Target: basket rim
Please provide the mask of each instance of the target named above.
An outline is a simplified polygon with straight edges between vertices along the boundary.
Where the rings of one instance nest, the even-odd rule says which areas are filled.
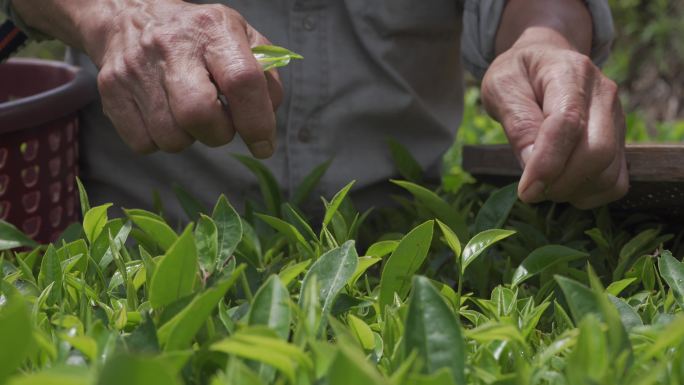
[[[21,58],[13,58],[2,64],[42,68],[49,67],[68,71],[74,74],[73,79],[63,85],[29,96],[5,102],[0,103],[0,134],[4,134],[38,126],[74,113],[82,108],[97,98],[97,90],[95,78],[81,68],[63,62],[50,60]]]

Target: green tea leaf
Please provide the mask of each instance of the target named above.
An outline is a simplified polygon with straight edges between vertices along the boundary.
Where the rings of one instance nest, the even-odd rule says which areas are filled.
[[[416,274],[426,258],[432,239],[433,233],[434,221],[430,220],[416,227],[404,237],[386,262],[381,275],[379,301],[381,312],[385,313],[385,307],[391,304],[396,293],[403,298],[408,294],[412,277]]]
[[[38,244],[34,241],[24,234],[13,225],[3,220],[0,220],[0,251],[7,250],[20,247],[36,247]]]
[[[311,267],[307,273],[302,283],[302,295],[300,299],[300,305],[306,301],[306,288],[315,283],[318,287],[318,295],[322,314],[325,316],[329,314],[335,299],[355,272],[358,264],[358,257],[355,247],[355,241],[347,241],[341,246],[331,250],[322,255]],[[312,279],[315,275],[316,279]]]
[[[364,321],[350,313],[347,317],[347,322],[349,327],[356,337],[364,350],[373,350],[375,346],[375,338],[373,333],[370,327]]]
[[[167,251],[171,246],[178,239],[178,235],[171,228],[162,218],[144,210],[133,209],[129,210],[124,210],[133,223],[139,227],[144,232],[149,235],[152,239],[162,250]]]
[[[196,245],[200,267],[205,274],[209,274],[213,273],[217,264],[219,243],[218,238],[218,231],[215,222],[209,217],[203,214],[199,214],[199,218],[194,232]]]
[[[419,374],[412,374],[407,383],[405,384],[416,385],[456,385],[455,381],[450,371],[446,368],[429,375]]]
[[[160,344],[164,346],[164,351],[170,351],[188,348],[192,340],[199,330],[208,320],[211,314],[226,293],[228,289],[233,286],[244,270],[245,265],[241,265],[233,272],[229,278],[218,283],[193,299],[186,307],[169,321],[160,327],[158,331],[158,337]]]
[[[470,263],[471,263],[488,248],[499,241],[504,239],[516,233],[516,231],[496,229],[489,230],[486,230],[474,236],[466,245],[463,250],[462,255],[461,270],[463,274]]]
[[[405,189],[414,196],[416,200],[426,207],[436,218],[444,222],[457,234],[462,237],[467,235],[467,228],[465,224],[465,219],[443,199],[431,190],[416,184],[407,181],[391,180],[391,182]]]
[[[516,286],[533,276],[540,273],[549,268],[555,265],[568,262],[582,258],[588,257],[588,253],[583,252],[561,245],[547,245],[536,249],[530,253],[516,270],[513,275],[512,282],[512,286]]]
[[[332,199],[331,202],[327,205],[322,226],[324,229],[329,224],[335,214],[338,210],[340,206],[355,182],[353,181],[344,186]]]
[[[265,326],[276,333],[282,340],[287,340],[289,336],[291,317],[289,292],[281,282],[277,275],[272,275],[257,292],[252,302],[247,318],[247,322],[249,326]],[[264,382],[271,383],[275,374],[275,370],[263,364],[259,364],[256,369],[260,377]]]
[[[465,385],[465,365],[467,353],[465,342],[462,335],[461,326],[454,314],[429,280],[424,277],[417,276],[413,280],[413,291],[409,303],[408,312],[406,316],[406,325],[405,344],[407,352],[418,351],[418,356],[424,363],[423,371],[428,374],[435,373],[444,368],[449,368],[456,383],[460,385]]]
[[[602,330],[599,320],[595,315],[588,314],[579,324],[579,335],[574,349],[568,358],[566,372],[571,384],[580,384],[601,383],[607,371],[611,366],[606,337]]]
[[[7,385],[90,385],[94,383],[94,375],[93,371],[83,367],[65,366],[60,366],[25,375],[12,377],[7,383]]]
[[[629,286],[636,281],[636,278],[626,278],[612,283],[606,288],[606,292],[614,296],[617,296],[624,290]]]
[[[87,212],[91,209],[87,193],[83,184],[80,178],[76,176],[76,182],[79,194],[79,198],[82,216],[84,217]]]
[[[344,343],[340,343],[334,359],[331,364],[326,377],[329,385],[348,385],[352,384],[375,385],[389,385],[389,381],[382,376],[365,358],[363,353]]]
[[[518,199],[517,193],[518,183],[513,183],[494,191],[485,202],[479,211],[475,219],[475,234],[490,229],[499,228],[503,225],[515,203]]]
[[[389,240],[384,241],[380,241],[373,244],[368,248],[365,254],[367,256],[382,258],[390,254],[395,250],[399,243],[399,241]]]
[[[665,280],[672,290],[675,298],[681,309],[684,309],[684,264],[673,257],[669,251],[664,251],[661,255],[658,262],[658,266],[661,276]]]
[[[107,213],[108,208],[112,206],[112,203],[97,206],[92,208],[85,213],[83,221],[83,226],[85,234],[89,242],[92,244],[101,232],[108,220]]]
[[[643,321],[639,315],[629,304],[622,300],[609,294],[608,298],[618,311],[623,324],[626,330],[629,331],[634,328],[639,326],[643,326]]]
[[[242,331],[211,345],[210,349],[212,350],[234,355],[269,365],[277,369],[283,373],[291,383],[295,384],[296,372],[298,367],[303,367],[305,368],[313,366],[310,360],[299,348],[276,337],[257,335]]]
[[[295,189],[292,195],[291,201],[294,206],[299,207],[306,201],[319,183],[321,179],[324,175],[333,161],[329,160],[314,168],[302,181]]]
[[[153,358],[140,356],[117,355],[108,360],[104,366],[97,381],[97,385],[119,385],[124,384],[129,385],[172,384],[180,384],[180,382],[173,374],[166,365]]]
[[[271,215],[276,216],[280,216],[280,208],[283,201],[282,194],[277,182],[273,175],[262,163],[257,160],[245,155],[234,154],[233,156],[253,173],[257,178],[260,188],[262,197],[265,201],[266,207]]]
[[[0,383],[3,383],[6,378],[17,370],[30,353],[32,345],[32,324],[27,304],[20,294],[17,292],[8,296],[5,304],[0,306],[0,346],[4,347],[0,349]]]
[[[289,223],[279,218],[266,215],[262,214],[256,214],[257,217],[265,222],[284,236],[292,243],[301,245],[309,254],[313,254],[313,250],[302,234],[298,231],[296,227]]]
[[[178,184],[173,184],[172,188],[177,199],[186,215],[191,221],[195,221],[199,219],[200,215],[207,212],[206,208],[201,202],[185,189]]]
[[[279,274],[280,279],[283,285],[287,285],[298,276],[303,273],[306,269],[311,263],[311,260],[307,260],[294,264],[292,264],[284,268]]]
[[[560,276],[554,276],[564,295],[575,323],[579,324],[582,319],[588,314],[596,314],[601,315],[601,309],[595,296],[591,289],[580,283],[568,278]]]
[[[260,45],[252,48],[252,53],[262,67],[263,72],[271,69],[285,66],[289,64],[292,59],[303,59],[302,56],[287,49],[282,47],[270,45]]]
[[[289,334],[291,315],[289,303],[290,299],[288,290],[283,284],[277,275],[273,275],[267,280],[257,292],[250,307],[250,311],[247,318],[248,325],[252,326],[263,325],[276,332],[277,335],[286,340]]]
[[[213,210],[212,217],[216,225],[218,240],[218,258],[216,261],[216,269],[221,270],[226,262],[233,254],[236,248],[241,241],[243,232],[241,219],[237,213],[230,204],[225,196],[221,195]]]
[[[167,252],[158,262],[150,287],[150,302],[155,309],[165,306],[179,299],[192,293],[198,267],[198,262],[197,251],[190,226],[188,226],[178,239],[169,248]]]
[[[660,333],[655,341],[638,357],[640,362],[647,362],[656,356],[666,354],[668,351],[667,347],[680,346],[684,340],[684,328],[682,328],[682,322],[684,322],[684,316],[678,315],[675,319],[666,326],[664,330]]]
[[[46,302],[49,306],[61,302],[62,298],[62,288],[64,276],[62,269],[60,260],[53,245],[49,245],[47,250],[43,257],[41,264],[41,268],[38,277],[38,281],[42,288],[54,283],[53,288],[47,298]]]
[[[461,245],[457,235],[445,224],[438,220],[437,219],[437,223],[441,230],[446,242],[447,246],[451,249],[454,254],[456,259],[460,261],[461,253]]]
[[[401,176],[407,180],[414,183],[420,183],[423,178],[423,172],[422,168],[416,159],[412,155],[405,146],[400,143],[394,138],[389,138],[388,143],[390,148],[390,152],[395,165]]]
[[[105,232],[109,230],[109,222],[105,227],[102,232],[100,237],[96,240],[92,248],[92,257],[98,264],[101,270],[107,268],[112,261],[115,253],[118,253],[125,243],[132,229],[132,225],[130,221],[126,221],[118,230],[111,240],[113,242],[109,242],[110,238],[109,239],[110,234]],[[105,239],[107,240],[107,244],[106,248],[101,247],[100,244],[104,244]],[[104,250],[104,253],[100,255],[100,250]],[[115,228],[119,226],[111,226]]]
[[[481,343],[486,343],[494,341],[512,341],[524,344],[525,340],[518,328],[511,324],[492,322],[488,322],[484,324],[472,329],[465,331],[465,336]]]
[[[357,281],[368,269],[382,260],[382,258],[376,257],[359,257],[359,261],[357,268],[349,282],[349,284],[353,286]]]

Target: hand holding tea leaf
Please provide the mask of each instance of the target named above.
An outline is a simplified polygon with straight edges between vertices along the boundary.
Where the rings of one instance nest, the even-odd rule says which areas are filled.
[[[127,0],[95,1],[71,0],[38,1],[24,1],[17,4],[17,10],[30,26],[85,51],[100,69],[98,84],[104,111],[111,120],[124,141],[137,152],[146,153],[156,151],[179,152],[197,140],[209,146],[219,146],[230,142],[237,131],[256,157],[265,158],[273,154],[275,143],[275,110],[282,100],[282,87],[276,71],[267,71],[265,77],[262,66],[252,53],[251,47],[268,46],[270,42],[251,26],[239,13],[228,7],[216,4],[192,4],[177,0],[146,2]]]

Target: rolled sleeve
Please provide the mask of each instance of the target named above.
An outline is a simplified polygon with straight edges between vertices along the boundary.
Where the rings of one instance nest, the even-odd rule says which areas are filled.
[[[463,62],[466,69],[480,80],[495,57],[495,40],[501,17],[507,0],[465,0],[463,18],[462,51]],[[584,0],[592,16],[593,28],[593,37],[591,53],[592,60],[598,65],[602,65],[609,56],[611,44],[614,37],[614,29],[611,11],[607,0]]]
[[[31,39],[38,41],[47,40],[51,39],[50,37],[26,25],[13,8],[11,4],[11,0],[0,0],[0,12],[4,13],[9,19]]]

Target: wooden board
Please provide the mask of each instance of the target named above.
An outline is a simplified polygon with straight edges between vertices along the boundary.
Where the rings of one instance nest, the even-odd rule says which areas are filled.
[[[684,145],[669,144],[661,145],[640,144],[627,146],[626,155],[630,179],[630,189],[626,197],[612,205],[619,209],[633,211],[641,211],[662,216],[684,218]],[[509,183],[518,179],[522,172],[517,159],[508,145],[483,145],[481,146],[465,146],[463,150],[463,168],[479,180],[498,185]]]

